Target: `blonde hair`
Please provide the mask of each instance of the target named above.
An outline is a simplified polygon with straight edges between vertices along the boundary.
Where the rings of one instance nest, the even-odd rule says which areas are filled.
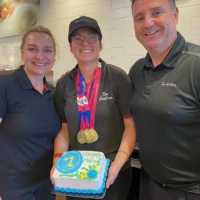
[[[27,30],[22,39],[22,42],[20,47],[21,51],[24,47],[25,41],[27,36],[31,33],[35,32],[40,33],[44,33],[50,36],[53,42],[53,46],[56,53],[57,51],[57,47],[55,39],[53,35],[49,29],[43,26],[39,25],[32,27],[31,28]]]

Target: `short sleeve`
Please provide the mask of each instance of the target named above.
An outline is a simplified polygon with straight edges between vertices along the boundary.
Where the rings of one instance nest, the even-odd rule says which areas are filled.
[[[200,63],[200,59],[198,59],[198,60],[195,64],[193,68],[194,68],[192,71],[193,75],[192,73],[193,81],[192,79],[193,83],[191,84],[193,84],[196,95],[198,99],[198,104],[200,104],[200,66],[199,68]]]
[[[132,116],[130,106],[132,100],[133,94],[133,87],[131,81],[129,77],[126,73],[125,71],[121,70],[118,77],[117,82],[117,99],[119,107],[120,112],[123,118],[129,117]]]
[[[65,104],[64,93],[64,87],[62,87],[63,85],[61,81],[58,81],[57,86],[56,84],[55,97],[55,101],[58,112],[62,121],[65,122],[67,121],[65,116],[64,109]]]
[[[133,73],[134,67],[135,66],[132,66],[129,71],[128,75],[130,78],[133,85],[133,79],[134,71]]]
[[[6,114],[7,106],[7,99],[6,101],[7,93],[7,86],[5,78],[2,76],[0,76],[0,118],[4,118],[5,114]]]

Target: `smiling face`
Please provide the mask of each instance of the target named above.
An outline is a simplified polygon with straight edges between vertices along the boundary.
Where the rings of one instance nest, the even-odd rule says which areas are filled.
[[[102,43],[98,40],[93,43],[89,43],[85,38],[81,44],[77,44],[72,40],[70,47],[71,52],[75,55],[74,56],[77,60],[79,64],[82,63],[94,63],[98,62],[98,59],[99,53],[102,49]],[[93,29],[85,27],[81,28],[78,28],[78,29],[74,31],[73,35],[78,35],[83,36],[85,37],[89,35],[87,34],[95,33],[95,31]]]
[[[23,48],[21,48],[21,57],[24,62],[24,69],[28,76],[43,76],[53,67],[55,60],[55,49],[52,38],[49,35],[45,33],[31,32],[26,36]]]
[[[178,9],[176,8],[172,10],[168,1],[169,0],[136,0],[132,8],[132,12],[134,24],[135,34],[137,39],[146,49],[150,54],[152,51],[163,52],[167,51],[170,49],[177,37],[176,26],[178,22]]]

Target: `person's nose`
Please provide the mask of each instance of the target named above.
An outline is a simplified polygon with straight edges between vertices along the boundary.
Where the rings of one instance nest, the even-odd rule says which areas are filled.
[[[41,51],[38,51],[36,54],[36,58],[41,59],[39,60],[43,59],[44,55],[45,54]]]
[[[86,38],[85,36],[82,42],[82,45],[85,44],[83,45],[87,44],[85,45],[89,44],[89,43]]]
[[[148,15],[146,15],[144,21],[144,28],[150,28],[154,25],[154,21],[152,17]]]

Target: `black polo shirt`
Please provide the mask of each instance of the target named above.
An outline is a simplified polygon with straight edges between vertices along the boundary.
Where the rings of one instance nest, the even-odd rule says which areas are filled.
[[[130,70],[129,74],[134,86],[134,93],[131,108],[136,124],[137,133],[140,151],[140,161],[145,171],[155,180],[163,184],[174,187],[179,187],[188,186],[200,182],[200,46],[185,42],[184,38],[178,33],[177,40],[169,53],[163,62],[155,68],[148,53],[145,58],[137,61]]]
[[[0,176],[4,174],[10,175],[19,173],[22,176],[28,173],[43,174],[37,177],[40,179],[45,176],[45,178],[49,177],[49,173],[52,166],[53,144],[53,140],[59,132],[61,125],[60,119],[55,107],[54,98],[54,88],[44,79],[44,94],[42,95],[34,89],[30,81],[24,71],[22,66],[12,74],[0,76],[0,117],[4,119],[0,125]],[[31,176],[30,179],[35,177]]]
[[[106,63],[100,59],[102,72],[101,77],[101,81],[99,91],[95,116],[95,129],[99,135],[99,139],[95,142],[90,144],[80,144],[77,140],[77,134],[80,130],[78,114],[78,110],[76,92],[76,76],[77,66],[68,74],[61,78],[58,83],[56,87],[56,93],[55,97],[56,101],[56,105],[59,111],[61,117],[63,121],[67,122],[69,130],[70,138],[70,150],[88,150],[99,151],[103,152],[106,156],[112,160],[114,160],[116,154],[119,148],[121,141],[124,129],[123,117],[132,117],[130,109],[130,103],[132,99],[132,85],[130,79],[126,73],[122,69],[112,65]],[[127,168],[131,164],[127,162],[123,169]]]

